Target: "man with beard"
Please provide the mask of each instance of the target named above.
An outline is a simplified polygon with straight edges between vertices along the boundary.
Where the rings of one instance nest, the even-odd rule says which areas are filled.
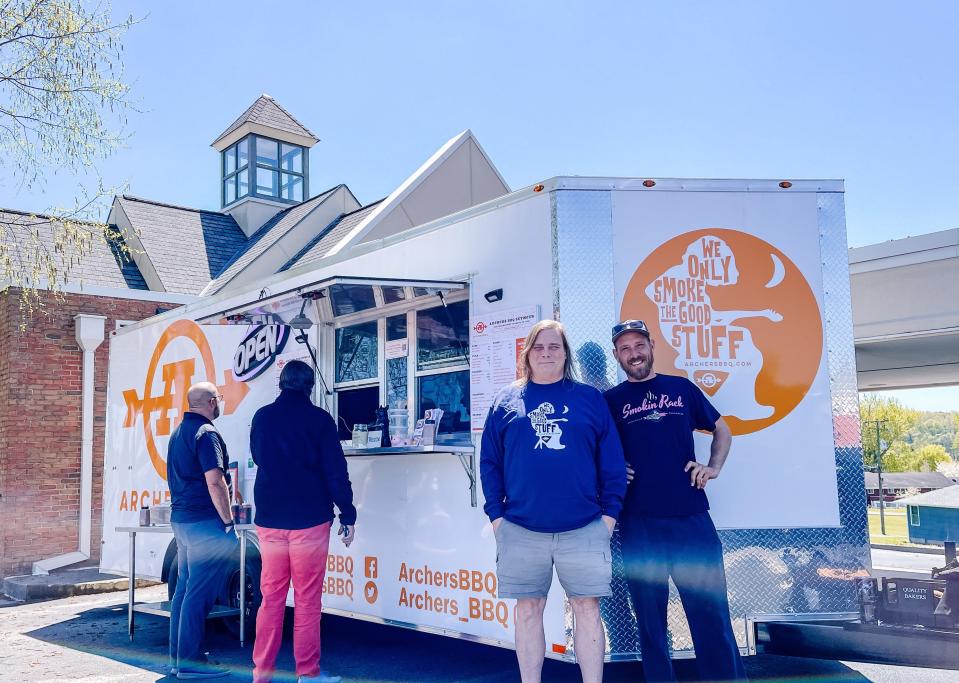
[[[199,679],[226,676],[230,671],[210,666],[201,651],[206,619],[214,603],[230,558],[237,547],[228,488],[228,456],[225,442],[212,423],[220,414],[219,402],[222,398],[214,384],[203,382],[190,387],[187,394],[188,410],[169,439],[167,463],[168,482],[171,494],[171,522],[177,548],[177,581],[171,609],[169,647],[171,674],[180,679]]]
[[[676,681],[667,643],[667,608],[670,576],[679,591],[693,640],[702,680],[746,680],[745,672],[730,621],[722,546],[708,511],[709,507],[704,489],[709,481],[718,477],[731,446],[731,432],[720,415],[694,383],[684,377],[661,375],[653,371],[654,343],[643,321],[625,320],[612,328],[613,353],[628,379],[604,394],[620,435],[631,476],[620,521],[626,575],[637,618],[644,672],[647,681]],[[705,466],[696,461],[692,431],[697,429],[713,433],[709,463]]]

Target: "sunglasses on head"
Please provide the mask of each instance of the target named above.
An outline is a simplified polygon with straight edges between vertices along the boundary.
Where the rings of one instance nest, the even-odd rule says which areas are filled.
[[[645,323],[640,320],[626,320],[618,323],[612,327],[612,336],[613,340],[623,333],[632,331],[641,333],[649,337],[649,331]]]

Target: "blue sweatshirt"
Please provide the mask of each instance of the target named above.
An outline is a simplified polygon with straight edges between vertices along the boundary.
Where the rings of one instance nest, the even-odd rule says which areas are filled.
[[[251,454],[258,468],[254,489],[256,508],[255,524],[268,528],[291,530],[307,528],[332,521],[334,503],[339,510],[341,524],[352,525],[356,520],[356,512],[345,458],[338,439],[337,428],[330,414],[312,403],[309,396],[303,392],[284,389],[276,401],[260,408],[254,415],[251,430]]]
[[[501,390],[494,400],[486,421],[481,442],[481,480],[486,501],[484,509],[491,520],[502,517],[529,530],[556,533],[581,528],[604,514],[618,519],[626,489],[625,459],[618,435],[605,401],[598,390],[581,383],[563,380],[550,384],[529,383],[521,387],[511,385]]]

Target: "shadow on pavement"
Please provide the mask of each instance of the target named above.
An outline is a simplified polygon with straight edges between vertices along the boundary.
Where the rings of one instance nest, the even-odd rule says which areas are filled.
[[[345,683],[431,683],[436,682],[481,683],[518,682],[519,678],[513,651],[450,638],[324,614],[323,621],[323,670],[342,676]],[[136,640],[130,643],[126,630],[126,605],[88,610],[75,618],[32,631],[27,635],[52,644],[108,658],[155,673],[155,681],[171,682],[177,679],[167,675],[167,619],[137,614]],[[818,683],[864,681],[869,680],[841,663],[767,656],[747,659],[747,668],[752,681],[814,681]],[[247,682],[252,680],[251,644],[241,649],[236,640],[212,622],[208,629],[206,647],[212,659],[233,672],[231,676],[215,680],[227,682]],[[291,638],[292,614],[288,609],[286,623],[287,631],[278,661],[277,683],[295,681]],[[639,662],[607,663],[604,680],[608,683],[639,682],[643,680]],[[572,683],[580,680],[578,668],[572,664],[548,660],[544,666],[543,680],[552,683]],[[677,671],[682,680],[697,680],[692,660],[678,660]]]

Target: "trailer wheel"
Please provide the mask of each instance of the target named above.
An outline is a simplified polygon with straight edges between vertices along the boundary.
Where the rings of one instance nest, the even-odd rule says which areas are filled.
[[[256,614],[262,601],[262,595],[260,591],[260,578],[261,560],[252,547],[246,561],[245,639],[252,640],[255,634],[255,624]],[[235,567],[225,574],[223,582],[218,592],[217,603],[225,606],[239,608],[239,568]],[[178,580],[177,557],[175,551],[169,559],[169,565],[166,573],[168,600],[172,602]],[[222,623],[223,629],[235,638],[239,638],[239,617],[231,617],[217,620]]]
[[[255,625],[256,615],[262,600],[260,589],[261,559],[251,546],[246,559],[245,589],[245,633],[244,640],[252,640],[255,634]],[[240,573],[238,565],[231,571],[227,573],[217,602],[232,608],[239,608],[240,582]],[[240,631],[239,616],[221,619],[224,629],[231,635],[238,638]]]

